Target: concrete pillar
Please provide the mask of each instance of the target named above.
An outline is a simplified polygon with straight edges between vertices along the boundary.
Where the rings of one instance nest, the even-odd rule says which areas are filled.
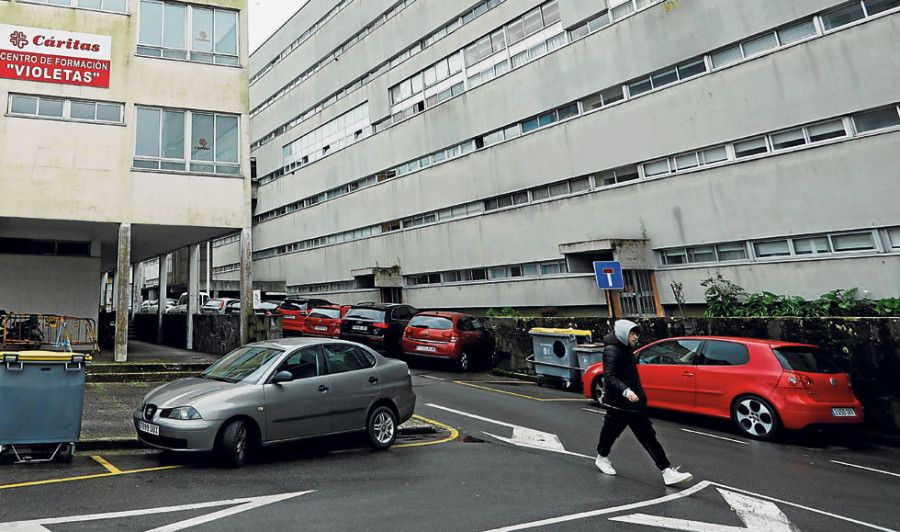
[[[244,227],[241,232],[240,275],[240,293],[241,307],[240,330],[241,346],[250,341],[249,318],[253,313],[252,282],[252,230],[248,227]]]
[[[193,315],[199,312],[199,270],[200,246],[196,244],[189,246],[188,306],[187,309],[187,328],[186,349],[193,349]]]
[[[140,309],[142,298],[142,289],[144,282],[144,263],[134,263],[132,266],[133,275],[132,276],[132,296],[131,298],[132,318],[133,320],[133,315],[138,313]]]
[[[163,254],[158,257],[159,265],[159,298],[160,304],[158,307],[158,318],[157,341],[158,345],[163,343],[163,316],[165,313],[165,301],[167,297],[167,289],[168,267],[167,254]]]
[[[129,272],[131,255],[131,230],[130,223],[122,223],[119,228],[116,277],[116,318],[115,341],[115,362],[127,362],[128,321],[128,311],[130,296]]]

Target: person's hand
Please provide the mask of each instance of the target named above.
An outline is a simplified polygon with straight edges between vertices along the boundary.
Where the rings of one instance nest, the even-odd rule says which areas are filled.
[[[639,398],[637,394],[630,390],[629,389],[626,393],[626,397],[630,402],[635,403],[639,402]]]

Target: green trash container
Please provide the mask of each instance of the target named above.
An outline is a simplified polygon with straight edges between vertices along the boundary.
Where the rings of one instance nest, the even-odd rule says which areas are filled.
[[[83,410],[86,364],[91,358],[89,354],[68,352],[28,351],[24,352],[0,352],[0,395],[4,403],[0,413],[0,453],[7,452],[14,454],[17,462],[31,462],[50,461],[57,457],[69,463],[80,435]]]
[[[575,346],[591,342],[591,332],[587,330],[547,328],[533,328],[528,332],[532,337],[534,355],[527,360],[533,362],[539,385],[543,384],[544,377],[550,377],[554,379],[561,379],[565,386],[569,387],[580,379],[580,371]]]

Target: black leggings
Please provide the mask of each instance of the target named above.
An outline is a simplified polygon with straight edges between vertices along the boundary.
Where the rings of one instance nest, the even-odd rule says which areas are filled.
[[[612,445],[622,433],[626,427],[630,427],[633,433],[644,448],[650,455],[659,469],[663,470],[671,465],[667,458],[666,453],[657,439],[651,422],[644,412],[629,412],[611,408],[607,408],[597,447],[598,455],[605,457],[609,455]]]

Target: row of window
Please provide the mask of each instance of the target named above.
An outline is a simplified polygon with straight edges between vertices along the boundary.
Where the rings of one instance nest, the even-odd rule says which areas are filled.
[[[313,294],[318,294],[332,292],[344,292],[353,290],[357,288],[355,281],[337,281],[336,282],[299,285],[293,285],[287,286],[287,293],[290,295]]]
[[[773,154],[779,150],[769,150],[769,139],[778,138],[786,132],[763,136],[764,152],[743,148],[749,141],[736,142],[690,152],[665,159],[630,165],[509,193],[481,200],[343,232],[301,241],[253,253],[255,258],[262,258],[366,238],[404,229],[437,223],[535,202],[577,194],[643,178],[653,178],[664,173],[691,170],[712,164],[738,160],[752,155]],[[900,106],[894,106],[865,111],[849,116],[791,130],[803,132],[805,138],[816,137],[818,142],[841,137],[850,138],[852,129],[862,133],[877,130],[873,126],[878,125],[877,129],[900,126]],[[433,155],[402,165],[403,170],[376,180],[372,183],[430,166],[434,161]],[[254,224],[291,212],[282,208],[255,216]],[[311,206],[328,198],[321,195],[313,200],[293,203],[294,210]],[[834,136],[834,124],[856,124],[859,118],[862,126],[853,126]],[[821,131],[819,137],[810,131]],[[661,167],[661,162],[665,162],[665,171]],[[722,250],[737,253],[735,249]],[[733,256],[735,260],[746,257]]]
[[[536,277],[569,273],[566,260],[559,260],[532,262],[528,263],[474,268],[410,275],[405,276],[407,286],[454,283],[484,280],[493,280],[522,277]]]
[[[212,272],[214,274],[219,274],[226,273],[234,271],[238,271],[240,268],[240,263],[235,263],[213,267]]]
[[[239,241],[241,237],[241,232],[236,232],[214,240],[213,239],[212,247],[218,247],[222,246]]]
[[[328,154],[343,148],[363,139],[371,134],[368,103],[365,103],[352,109],[288,144],[283,147],[283,170],[287,172],[292,171],[302,165],[308,164]]]
[[[659,251],[662,265],[674,265],[737,261],[750,261],[791,257],[805,257],[857,252],[900,252],[900,227],[891,227],[881,230],[873,230],[829,233],[796,237],[773,238],[762,240],[723,243],[665,249]]]
[[[276,102],[330,62],[336,60],[353,46],[405,7],[416,0],[407,0],[391,8],[383,13],[370,24],[366,26],[358,33],[339,46],[330,53],[308,68],[285,85],[281,89],[251,110],[250,114],[251,118]],[[279,56],[269,64],[270,68],[281,60]],[[256,79],[251,79],[251,86]],[[289,47],[289,51],[295,49]]]
[[[153,0],[141,0],[138,38],[137,55],[229,65],[239,65],[238,26],[238,15],[236,11]]]
[[[506,0],[486,0],[443,26],[412,46],[380,64],[366,74],[330,95],[293,118],[290,122],[284,124],[251,144],[251,150],[260,147],[351,93],[355,91],[427,47],[501,3]],[[296,79],[274,95],[250,111],[251,118],[282,97],[298,85],[301,80]],[[408,0],[398,4],[368,27],[358,34],[360,39],[369,33],[401,9],[415,0]],[[277,178],[282,174],[280,169],[265,177]],[[347,48],[353,38],[344,44]],[[341,53],[346,50],[341,46]]]
[[[91,256],[91,242],[84,241],[43,240],[24,238],[0,237],[0,254],[33,255],[74,256],[87,257]]]
[[[198,173],[210,173],[234,175],[240,174],[239,155],[239,117],[235,115],[136,106],[135,157],[132,164],[135,168]]]
[[[274,58],[258,72],[253,74],[248,81],[251,85],[285,58],[294,50],[298,47],[321,28],[323,27],[326,22],[332,18],[345,7],[350,4],[353,0],[342,0],[321,18],[308,28],[295,40],[290,44],[278,55]],[[405,2],[400,2],[399,6],[403,6]]]
[[[124,104],[118,103],[58,98],[17,94],[10,94],[8,112],[15,115],[34,116],[45,118],[57,118],[69,120],[114,124],[122,124],[124,120]]]
[[[87,9],[91,9],[119,13],[127,13],[127,0],[16,0],[22,3],[46,4],[58,6],[64,6]]]

